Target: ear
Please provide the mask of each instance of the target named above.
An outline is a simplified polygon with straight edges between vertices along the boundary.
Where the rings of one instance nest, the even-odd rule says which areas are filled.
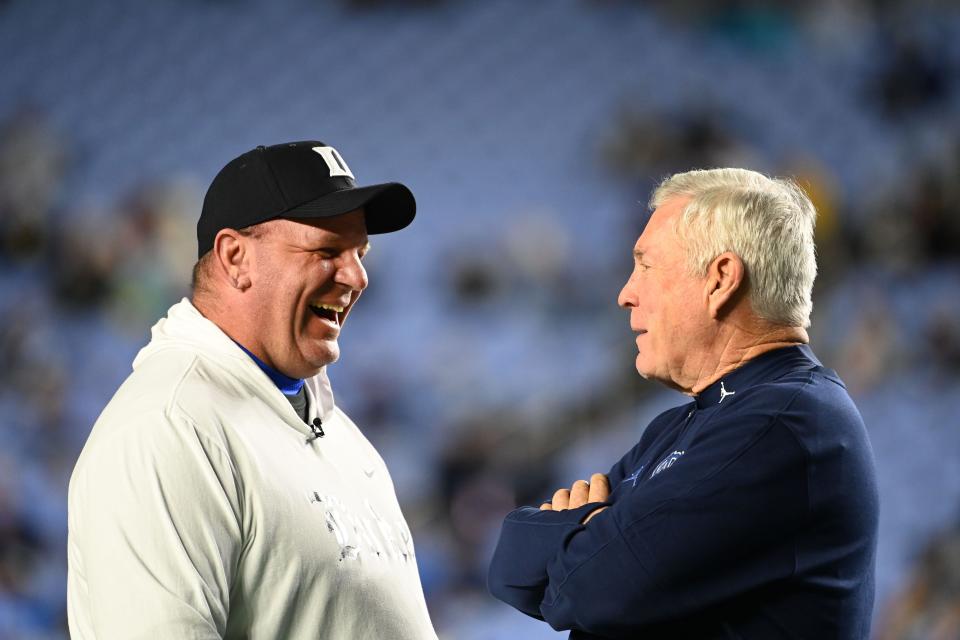
[[[242,236],[234,229],[225,228],[219,231],[215,238],[213,247],[216,269],[225,279],[229,285],[241,291],[251,287],[250,274],[250,258],[248,238]]]
[[[715,320],[733,308],[733,301],[737,293],[743,285],[745,277],[745,268],[741,259],[735,254],[731,252],[724,252],[715,258],[709,265],[706,278],[705,291],[706,301],[710,317]]]

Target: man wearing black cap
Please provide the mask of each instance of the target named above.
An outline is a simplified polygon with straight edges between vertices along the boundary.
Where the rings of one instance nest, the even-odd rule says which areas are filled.
[[[225,165],[209,188],[197,228],[199,260],[194,270],[194,296],[175,305],[153,329],[152,340],[134,360],[134,370],[99,417],[70,480],[68,615],[73,638],[436,638],[426,609],[411,539],[384,462],[348,417],[335,405],[325,367],[339,358],[338,335],[345,318],[368,282],[362,259],[368,247],[367,235],[403,229],[416,215],[411,191],[397,183],[358,188],[342,155],[325,143],[310,141],[256,148]]]

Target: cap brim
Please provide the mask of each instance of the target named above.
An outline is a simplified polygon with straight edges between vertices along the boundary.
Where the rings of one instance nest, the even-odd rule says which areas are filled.
[[[331,193],[282,213],[278,217],[301,219],[331,217],[345,214],[360,208],[364,209],[366,225],[368,234],[381,234],[403,229],[411,223],[416,214],[416,204],[413,194],[405,185],[398,183],[386,183],[343,190]]]

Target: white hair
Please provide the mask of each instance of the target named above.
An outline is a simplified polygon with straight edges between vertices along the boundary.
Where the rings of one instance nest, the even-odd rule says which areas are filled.
[[[705,276],[711,262],[723,252],[732,252],[743,261],[747,273],[748,294],[753,310],[761,318],[777,325],[809,327],[812,308],[811,294],[817,271],[814,240],[815,208],[801,188],[790,179],[773,179],[753,171],[735,168],[723,168],[680,173],[666,178],[655,190],[649,203],[653,210],[668,200],[679,197],[691,198],[676,222],[676,231],[686,248],[688,269],[695,276]]]

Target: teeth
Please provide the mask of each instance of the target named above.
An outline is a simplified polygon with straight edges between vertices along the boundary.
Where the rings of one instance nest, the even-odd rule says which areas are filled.
[[[321,309],[333,311],[337,313],[341,313],[344,311],[344,307],[322,303],[311,303],[311,306]]]

